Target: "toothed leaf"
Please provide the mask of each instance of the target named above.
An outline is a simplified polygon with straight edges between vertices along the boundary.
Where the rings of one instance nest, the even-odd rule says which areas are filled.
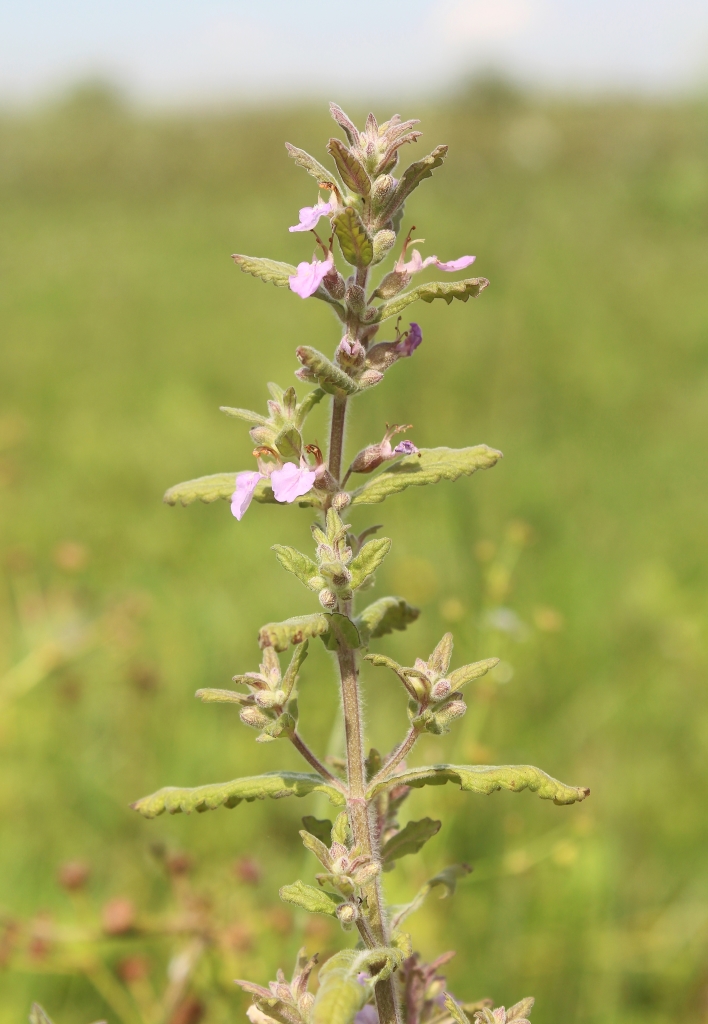
[[[405,456],[397,463],[366,482],[353,492],[352,505],[381,503],[390,495],[404,490],[409,486],[419,486],[437,483],[442,480],[454,481],[463,476],[468,476],[480,469],[490,468],[502,457],[502,453],[485,445],[460,449],[445,448],[421,449],[419,454]]]
[[[359,553],[352,561],[348,568],[352,575],[351,584],[352,589],[358,589],[380,565],[390,550],[391,542],[390,538],[375,538],[364,544]]]
[[[313,793],[324,793],[335,806],[343,806],[344,798],[337,788],[323,782],[319,775],[293,772],[274,772],[258,776],[247,777],[220,784],[214,784],[191,788],[166,787],[133,803],[131,808],[147,818],[153,818],[167,811],[171,814],[181,813],[202,812],[222,806],[233,808],[244,801],[248,802],[269,797],[276,799],[292,796],[303,797]]]
[[[428,303],[432,302],[437,298],[443,298],[448,305],[455,299],[466,302],[470,296],[475,298],[490,284],[486,278],[472,278],[464,280],[448,282],[429,282],[401,294],[377,307],[377,314],[368,322],[375,323],[400,315],[407,306],[420,299]]]
[[[287,650],[290,645],[296,645],[302,643],[304,639],[320,636],[330,630],[330,624],[327,617],[324,613],[315,613],[313,614],[293,617],[281,622],[270,623],[263,626],[259,632],[259,644],[261,648],[272,647],[279,652]]]
[[[283,886],[279,891],[280,899],[311,913],[324,914],[336,918],[336,907],[344,901],[342,896],[327,892],[298,880],[294,884]]]
[[[590,793],[588,788],[568,786],[551,777],[538,768],[528,765],[489,766],[485,765],[461,766],[440,764],[405,770],[389,777],[368,791],[369,800],[379,792],[395,785],[405,785],[418,788],[428,785],[442,785],[448,782],[457,783],[462,791],[488,795],[497,790],[516,792],[527,789],[536,794],[542,799],[550,799],[560,805],[570,804],[583,801]]]
[[[242,271],[278,287],[288,287],[290,278],[297,273],[297,268],[287,263],[275,261],[267,258],[260,258],[234,254],[232,258]]]
[[[369,640],[381,637],[396,630],[402,631],[411,623],[417,619],[420,613],[418,609],[411,606],[402,598],[390,596],[379,599],[366,607],[355,620],[362,641],[365,645]]]
[[[304,585],[309,587],[309,581],[318,575],[319,569],[316,563],[306,555],[289,546],[276,544],[270,549],[275,551],[276,557],[283,568],[297,577]]]

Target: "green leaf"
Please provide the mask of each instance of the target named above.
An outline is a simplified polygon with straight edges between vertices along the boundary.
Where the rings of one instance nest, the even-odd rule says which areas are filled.
[[[358,649],[361,645],[361,639],[355,623],[345,615],[336,612],[324,614],[330,625],[330,629],[321,637],[328,650],[336,651],[342,643],[352,649]]]
[[[220,499],[230,500],[235,490],[237,473],[223,473],[206,476],[175,485],[167,490],[163,498],[164,502],[173,506],[180,502],[184,507],[198,500],[208,504]]]
[[[53,1024],[53,1022],[39,1003],[33,1003],[30,1011],[29,1020],[30,1024]]]
[[[328,393],[341,392],[350,395],[356,394],[360,389],[356,382],[346,373],[338,367],[317,350],[308,346],[301,346],[296,349],[297,356],[301,363],[314,373],[320,384]]]
[[[305,639],[320,636],[330,630],[330,624],[327,617],[324,613],[314,613],[308,615],[292,617],[281,622],[270,623],[263,626],[259,632],[259,644],[261,648],[272,646],[278,652],[285,651],[291,645],[301,644]]]
[[[526,997],[510,1007],[507,1011],[507,1022],[511,1022],[519,1019],[523,1020],[527,1018],[531,1012],[535,1003],[535,997]]]
[[[336,787],[324,783],[319,775],[293,772],[273,772],[262,775],[242,778],[225,783],[208,785],[192,788],[166,787],[133,803],[131,808],[147,818],[153,818],[167,811],[171,814],[181,813],[202,812],[222,806],[233,808],[244,801],[248,802],[269,797],[276,799],[292,796],[303,797],[313,793],[324,793],[335,806],[342,806],[345,798]]]
[[[265,425],[269,425],[269,421],[267,417],[250,410],[232,407],[223,406],[218,408],[225,414],[230,417],[239,419],[252,424]]]
[[[327,892],[298,880],[292,884],[281,887],[279,893],[281,900],[296,906],[311,913],[324,914],[336,918],[336,907],[344,901],[342,896]]]
[[[381,857],[383,864],[393,866],[394,862],[404,856],[417,853],[427,841],[437,834],[441,827],[441,821],[427,817],[418,821],[408,822],[404,828],[392,836],[383,846],[381,850]]]
[[[325,845],[328,846],[332,840],[331,836],[333,824],[329,819],[318,819],[313,816],[308,815],[302,817],[302,822],[306,830]]]
[[[542,799],[552,799],[556,804],[564,805],[583,801],[589,794],[589,788],[567,786],[535,767],[527,765],[489,766],[485,765],[461,766],[440,764],[406,770],[389,777],[370,789],[367,795],[369,800],[384,789],[401,784],[418,788],[428,785],[442,785],[448,782],[456,782],[462,791],[488,795],[497,790],[518,792],[527,788]]]
[[[379,638],[396,630],[402,631],[411,623],[417,619],[420,613],[418,609],[411,606],[402,598],[388,596],[380,599],[366,607],[355,620],[358,629],[363,643],[367,644],[369,640]]]
[[[350,265],[361,268],[369,265],[373,258],[373,242],[359,215],[353,208],[349,207],[335,217],[333,223],[334,229],[340,244],[341,250],[345,259]]]
[[[458,879],[470,873],[472,869],[467,864],[454,864],[444,869],[424,884],[410,903],[393,908],[393,914],[391,920],[391,928],[395,932],[409,915],[420,909],[430,893],[437,887],[442,886],[444,890],[440,898],[446,898],[454,894]]]
[[[395,189],[391,194],[379,217],[380,223],[384,223],[390,219],[422,181],[432,176],[434,170],[442,165],[448,150],[448,146],[442,145],[437,147],[427,156],[409,166],[403,173]]]
[[[357,556],[353,559],[348,568],[352,575],[351,584],[352,589],[357,589],[374,573],[389,552],[391,545],[391,540],[387,538],[375,538],[364,544]]]
[[[371,479],[353,492],[352,505],[381,503],[390,495],[404,490],[409,486],[419,486],[437,483],[442,480],[454,481],[463,476],[468,476],[478,470],[493,467],[503,454],[485,445],[456,449],[444,447],[429,449],[421,449],[419,455],[404,456],[400,461]]]
[[[446,992],[444,1002],[445,1006],[453,1020],[457,1024],[470,1024],[469,1019],[461,1007],[457,1003],[449,993]]]
[[[283,678],[281,687],[289,698],[296,684],[299,671],[301,667],[308,655],[309,640],[305,640],[297,646],[293,654],[287,670]]]
[[[453,690],[457,690],[464,685],[473,680],[482,677],[499,663],[499,658],[491,658],[463,666],[455,670],[447,677]]]
[[[470,296],[475,298],[490,284],[486,278],[472,278],[458,281],[446,282],[429,282],[401,294],[377,307],[377,315],[369,322],[376,323],[389,318],[400,315],[407,306],[420,299],[429,303],[438,298],[444,299],[449,306],[454,298],[466,302]]]
[[[329,870],[331,867],[331,860],[329,856],[329,847],[331,839],[324,841],[312,834],[308,830],[304,829],[299,832],[304,847],[316,857],[325,868]]]
[[[293,424],[286,424],[277,434],[274,440],[274,444],[281,456],[285,459],[300,458],[302,451],[302,438],[299,431]]]
[[[212,688],[203,688],[196,691],[195,696],[205,703],[236,703],[240,705],[252,704],[251,695],[232,690]]]
[[[307,417],[312,410],[323,398],[325,393],[323,389],[319,388],[315,388],[306,395],[302,402],[298,404],[294,421],[298,428],[302,427]]]
[[[306,586],[310,586],[309,581],[319,575],[319,569],[316,563],[306,555],[289,546],[276,544],[271,547],[282,567],[294,575]],[[319,591],[320,587],[310,587]]]
[[[371,181],[364,167],[358,159],[339,139],[331,138],[328,144],[327,149],[334,159],[343,182],[351,191],[361,196],[367,196],[371,189]]]
[[[319,973],[319,986],[312,1011],[312,1024],[351,1024],[356,1014],[369,999],[375,983],[386,979],[399,967],[403,959],[402,951],[394,947],[382,947],[377,949],[367,950],[345,949],[335,954],[324,964]],[[358,980],[361,973],[369,974],[368,984],[363,984]]]
[[[289,264],[264,258],[251,257],[234,253],[232,258],[242,271],[278,287],[289,287],[289,278],[297,273],[297,268]]]
[[[289,155],[298,165],[302,167],[321,185],[328,185],[340,189],[339,184],[333,174],[322,165],[313,157],[305,151],[298,148],[286,142],[285,145]]]
[[[453,637],[452,633],[448,632],[443,637],[434,650],[428,660],[429,667],[440,675],[445,675],[449,667],[453,649]]]

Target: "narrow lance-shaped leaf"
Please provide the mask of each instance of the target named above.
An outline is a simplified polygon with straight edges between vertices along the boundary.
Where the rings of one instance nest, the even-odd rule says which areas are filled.
[[[339,190],[340,186],[335,176],[313,157],[305,151],[294,146],[286,142],[285,145],[289,155],[298,165],[302,167],[321,185],[327,185]]]
[[[457,690],[465,684],[483,676],[492,669],[499,663],[499,658],[490,658],[455,669],[448,677],[452,690]]]
[[[309,346],[301,346],[296,349],[297,356],[301,363],[316,376],[322,388],[331,393],[339,391],[349,395],[356,394],[360,389],[356,382],[346,373],[338,367],[317,350]]]
[[[275,261],[267,258],[258,258],[239,254],[235,254],[231,257],[243,272],[258,278],[267,283],[271,283],[278,287],[287,287],[289,283],[289,278],[295,275],[297,271],[293,265],[287,263]]]
[[[320,636],[330,630],[330,623],[325,613],[315,613],[310,615],[298,616],[280,622],[270,623],[262,627],[259,633],[259,644],[262,649],[271,646],[277,651],[281,652],[287,650],[290,645],[296,645],[302,643],[305,639]]]
[[[396,931],[407,917],[419,909],[433,890],[438,887],[443,887],[443,892],[440,898],[446,898],[454,894],[458,879],[465,876],[471,872],[470,866],[465,864],[455,864],[447,867],[424,884],[410,903],[395,908],[391,921],[392,931]]]
[[[446,282],[431,282],[420,285],[389,300],[377,308],[377,313],[367,322],[376,323],[400,315],[407,306],[420,299],[430,304],[437,298],[444,299],[448,305],[455,299],[465,302],[471,297],[475,298],[490,284],[487,278],[472,278],[458,281]]]
[[[252,703],[251,695],[227,689],[211,688],[203,688],[196,691],[195,697],[199,699],[204,703],[235,703],[239,705],[244,705]]]
[[[133,803],[131,808],[147,818],[153,818],[165,812],[172,814],[181,813],[202,812],[220,807],[234,808],[244,801],[248,802],[268,798],[279,799],[292,796],[303,797],[313,793],[324,793],[335,806],[343,805],[344,797],[336,787],[324,783],[319,775],[293,772],[275,772],[262,775],[242,778],[225,783],[190,788],[166,787]]]
[[[312,579],[318,577],[319,569],[316,563],[306,555],[289,546],[276,544],[271,547],[282,567],[287,571],[295,575],[300,582],[309,587]],[[320,590],[324,584],[324,579],[319,586],[314,586],[309,589]]]
[[[219,408],[221,412],[230,417],[239,419],[251,424],[264,425],[269,425],[268,418],[251,410],[232,407],[223,406]]]
[[[366,607],[355,620],[363,644],[367,644],[369,640],[379,638],[396,630],[403,631],[411,623],[417,619],[420,613],[418,609],[411,606],[402,598],[389,596],[380,599]]]
[[[375,538],[364,544],[359,553],[352,561],[348,567],[352,577],[351,582],[352,590],[360,587],[378,568],[390,550],[391,542],[390,538]]]
[[[378,783],[369,789],[368,798],[374,797],[378,792],[396,785],[405,785],[418,788],[428,785],[442,785],[448,782],[457,783],[463,791],[487,795],[498,790],[517,792],[528,789],[543,799],[550,799],[560,805],[570,804],[583,801],[591,791],[585,787],[574,787],[565,785],[534,766],[524,765],[490,766],[485,765],[461,766],[438,764],[399,772]]]
[[[343,182],[353,192],[361,196],[367,196],[371,189],[371,182],[367,171],[355,155],[338,139],[332,137],[328,144],[327,149],[334,159]]]
[[[423,449],[416,455],[405,456],[397,463],[366,482],[353,493],[352,505],[381,503],[390,495],[402,491],[410,486],[420,486],[437,483],[443,480],[455,481],[462,476],[468,476],[480,469],[491,468],[502,457],[502,453],[485,445],[455,450],[448,448]]]
[[[348,208],[335,217],[333,222],[335,232],[339,241],[342,253],[345,259],[350,265],[361,268],[368,266],[373,258],[373,242],[357,212],[352,208]]]
[[[388,221],[405,201],[406,199],[423,180],[432,176],[434,170],[442,165],[448,150],[448,146],[442,145],[437,147],[427,156],[413,163],[404,171],[395,189],[391,194],[385,206],[380,214],[380,224]]]
[[[287,698],[289,698],[296,684],[298,675],[302,666],[308,655],[309,640],[305,640],[297,646],[293,654],[290,662],[282,681],[282,688],[285,693]]]
[[[283,886],[279,891],[280,898],[285,902],[312,913],[324,914],[329,916],[336,917],[336,907],[343,902],[343,897],[327,892],[298,880],[294,884]]]
[[[470,1020],[464,1011],[448,992],[446,993],[444,999],[444,1005],[455,1024],[470,1024]]]
[[[437,834],[441,827],[441,821],[427,817],[417,821],[408,822],[405,827],[386,841],[381,850],[381,857],[385,870],[401,857],[417,853],[427,841]]]

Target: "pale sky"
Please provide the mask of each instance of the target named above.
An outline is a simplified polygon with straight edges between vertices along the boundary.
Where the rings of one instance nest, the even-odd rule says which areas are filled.
[[[0,104],[39,99],[82,79],[98,76],[113,80],[139,101],[158,105],[229,100],[256,102],[262,97],[412,95],[449,86],[490,66],[538,86],[577,91],[615,89],[662,93],[708,85],[708,0],[405,0],[352,0],[347,4],[323,0],[0,0]]]

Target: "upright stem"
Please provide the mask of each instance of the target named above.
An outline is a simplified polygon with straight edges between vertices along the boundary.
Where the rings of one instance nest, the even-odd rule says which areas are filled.
[[[367,856],[374,860],[379,858],[378,841],[373,831],[366,796],[367,785],[364,750],[363,721],[355,651],[340,642],[338,654],[347,754],[347,811],[355,845]],[[377,945],[384,946],[389,944],[387,924],[384,913],[379,877],[364,887],[366,930]],[[335,478],[340,481],[347,405],[346,396],[333,398],[329,456],[329,471]],[[375,995],[380,1024],[401,1024],[393,980],[390,978],[375,985]],[[366,286],[366,269],[357,273],[357,283]],[[350,603],[340,605],[340,611],[347,615],[351,612]]]

